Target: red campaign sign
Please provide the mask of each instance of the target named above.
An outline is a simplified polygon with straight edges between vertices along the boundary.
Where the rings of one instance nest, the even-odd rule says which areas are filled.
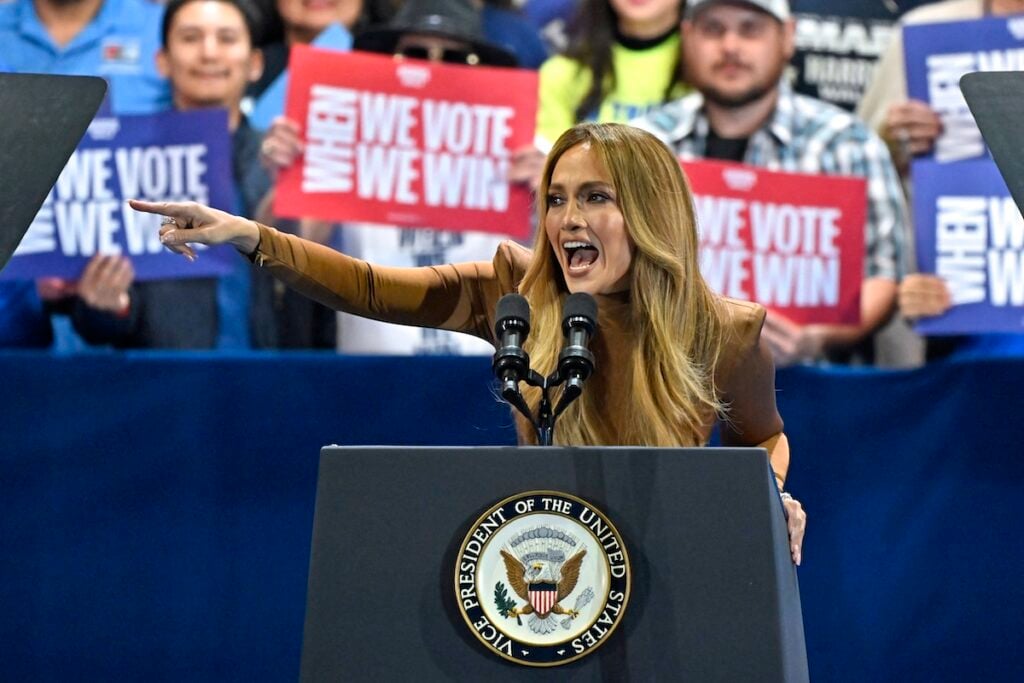
[[[511,151],[533,143],[537,102],[537,72],[516,69],[438,64],[359,52],[344,53],[296,45],[288,61],[291,73],[286,108],[287,117],[301,123],[305,147],[302,159],[280,175],[273,210],[281,216],[501,233],[529,238],[531,203],[528,188],[508,184],[506,177]]]
[[[866,202],[866,180],[859,178],[775,172],[740,164],[712,161],[682,162],[693,192],[701,244],[701,271],[713,290],[725,296],[757,302],[797,323],[857,324],[860,319],[860,292],[863,273]]]

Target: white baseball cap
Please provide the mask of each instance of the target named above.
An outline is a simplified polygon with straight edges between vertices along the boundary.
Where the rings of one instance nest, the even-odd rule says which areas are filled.
[[[771,15],[780,21],[787,21],[791,15],[789,4],[787,0],[687,0],[685,12],[685,17],[689,19],[708,7],[719,4],[748,5],[761,10]]]

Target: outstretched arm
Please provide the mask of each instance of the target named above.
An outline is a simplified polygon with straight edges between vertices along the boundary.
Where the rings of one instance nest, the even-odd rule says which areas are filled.
[[[347,256],[324,246],[227,213],[193,203],[151,203],[132,200],[131,205],[137,210],[163,215],[174,221],[161,227],[161,241],[171,250],[191,258],[197,257],[190,244],[230,244],[273,275],[301,293],[334,309],[387,322],[466,332],[493,341],[492,321],[494,304],[501,295],[515,289],[511,245],[502,245],[493,263],[479,262],[419,268],[380,267]]]

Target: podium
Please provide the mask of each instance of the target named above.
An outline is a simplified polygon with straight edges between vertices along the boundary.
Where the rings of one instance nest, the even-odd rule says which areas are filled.
[[[312,545],[301,668],[301,681],[454,680],[479,681],[565,680],[576,681],[807,681],[808,672],[796,572],[790,558],[783,510],[764,449],[706,449],[485,447],[481,448],[326,447],[321,454]],[[618,627],[593,653],[563,665],[540,669],[508,661],[487,650],[462,617],[454,588],[456,559],[468,531],[496,503],[523,491],[556,491],[578,497],[604,513],[619,532],[629,553],[632,587]]]

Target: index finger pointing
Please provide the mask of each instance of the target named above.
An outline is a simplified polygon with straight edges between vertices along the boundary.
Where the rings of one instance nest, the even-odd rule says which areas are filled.
[[[190,218],[194,215],[190,203],[176,202],[152,202],[134,199],[130,199],[128,204],[137,211],[167,216],[175,218]]]

